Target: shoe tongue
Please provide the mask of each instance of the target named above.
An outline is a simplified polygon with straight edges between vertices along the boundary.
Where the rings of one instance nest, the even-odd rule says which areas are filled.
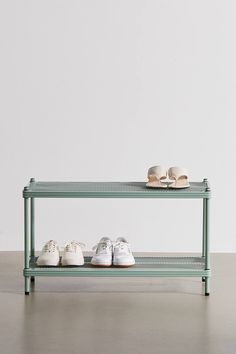
[[[111,242],[110,238],[106,237],[102,237],[99,242],[102,242],[100,243],[105,242]]]
[[[119,242],[128,243],[126,239],[123,237],[118,237],[116,241],[117,242]]]
[[[54,240],[50,240],[49,239],[48,244],[55,244],[56,246],[56,242]]]

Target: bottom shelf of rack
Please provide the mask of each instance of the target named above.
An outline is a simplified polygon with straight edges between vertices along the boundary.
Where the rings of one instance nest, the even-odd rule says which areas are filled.
[[[112,266],[110,267],[95,267],[90,264],[91,257],[85,257],[85,264],[82,266],[67,267],[63,266],[52,267],[38,266],[36,263],[37,257],[30,259],[30,268],[25,268],[23,272],[24,276],[61,276],[74,277],[72,276],[81,277],[210,277],[210,270],[205,270],[205,261],[204,257],[175,257],[135,257],[136,264],[134,266],[126,268],[121,268]]]

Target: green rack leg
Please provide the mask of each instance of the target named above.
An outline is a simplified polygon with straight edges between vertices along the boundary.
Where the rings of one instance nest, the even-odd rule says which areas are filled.
[[[205,203],[205,199],[203,199],[203,222],[202,239],[202,256],[204,259],[205,255],[205,239],[206,223],[206,212]],[[202,277],[202,282],[205,282],[205,277]]]
[[[29,295],[30,293],[30,277],[26,277],[25,275],[25,295]]]
[[[29,230],[29,198],[24,198],[24,265],[25,269],[29,268],[29,244],[30,239]],[[25,295],[29,295],[30,291],[30,278],[29,276],[25,276]]]
[[[210,279],[211,278],[207,277],[205,279],[205,296],[209,296],[210,294]]]
[[[210,259],[209,240],[209,203],[209,198],[205,199],[204,198],[205,206],[205,268],[206,270],[210,270]],[[207,275],[207,277],[205,277],[205,295],[208,296],[209,296],[210,292],[210,279]]]
[[[30,250],[31,250],[30,254],[32,258],[33,257],[35,256],[35,203],[34,198],[31,198],[31,211],[30,215],[31,215],[30,219],[31,223],[30,228],[30,241],[31,245]]]
[[[31,198],[30,223],[30,255],[33,259],[35,256],[35,199],[33,198]],[[31,278],[31,282],[33,282],[35,281],[35,277],[33,275]],[[32,178],[31,181],[33,180]]]

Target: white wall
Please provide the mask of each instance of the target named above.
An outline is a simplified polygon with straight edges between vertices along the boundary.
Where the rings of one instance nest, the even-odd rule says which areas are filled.
[[[0,250],[23,250],[23,200],[20,192],[31,176],[41,180],[94,180],[131,181],[145,180],[148,167],[154,164],[183,165],[189,169],[192,180],[200,180],[205,177],[209,178],[213,191],[211,226],[212,252],[236,252],[235,186],[236,166],[235,160],[236,68],[235,34],[236,30],[236,1],[141,0],[48,0],[34,1],[10,0],[0,2],[0,40],[1,44],[0,67],[0,165],[1,194],[0,203]],[[196,200],[39,200],[37,204],[37,248],[40,249],[44,241],[54,237],[62,246],[65,241],[75,238],[86,242],[88,250],[103,235],[114,237],[124,235],[131,241],[134,250],[177,251],[200,251],[201,233],[201,202]]]

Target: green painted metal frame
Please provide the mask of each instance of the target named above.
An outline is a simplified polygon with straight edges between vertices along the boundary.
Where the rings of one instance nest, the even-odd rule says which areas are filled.
[[[209,231],[209,204],[211,193],[207,178],[200,182],[192,182],[189,189],[179,190],[153,190],[145,188],[145,183],[137,182],[48,182],[36,182],[34,178],[31,178],[30,183],[23,189],[24,205],[24,269],[23,273],[25,278],[25,294],[29,294],[31,290],[31,281],[34,281],[35,276],[65,276],[88,277],[88,276],[97,277],[201,277],[205,284],[205,295],[209,295],[210,291],[210,277],[211,273],[210,268]],[[85,266],[81,267],[38,267],[36,264],[35,249],[35,198],[199,198],[203,199],[203,221],[202,244],[202,252],[201,257],[136,257],[136,266],[129,268],[95,268],[90,266],[90,257],[85,257]]]

